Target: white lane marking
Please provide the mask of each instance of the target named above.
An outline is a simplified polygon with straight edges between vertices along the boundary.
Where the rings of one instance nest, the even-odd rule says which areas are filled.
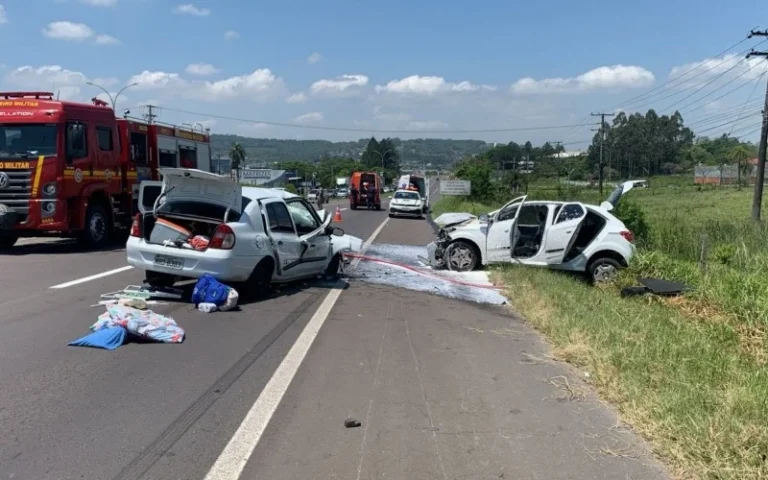
[[[246,415],[244,419],[206,475],[204,480],[238,480],[248,462],[279,404],[323,325],[343,290],[337,285],[327,295],[269,381]],[[387,217],[362,246],[361,254],[365,252],[389,220]]]
[[[104,277],[115,274],[132,269],[132,266],[126,266],[90,276],[74,280],[64,283],[53,286],[48,288],[55,289],[60,289],[69,287],[75,285]]]

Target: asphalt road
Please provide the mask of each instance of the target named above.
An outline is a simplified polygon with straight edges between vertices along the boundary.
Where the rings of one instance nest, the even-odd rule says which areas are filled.
[[[243,305],[241,311],[203,315],[185,302],[153,307],[158,312],[173,316],[186,331],[186,341],[181,345],[131,344],[112,351],[68,347],[66,343],[85,334],[104,308],[93,306],[102,294],[142,282],[143,273],[126,267],[123,249],[84,253],[68,241],[27,241],[13,252],[0,258],[0,479],[161,479],[310,478],[452,479],[456,478],[633,479],[665,478],[638,438],[618,426],[616,416],[588,393],[584,398],[566,398],[562,378],[577,386],[581,383],[569,369],[546,360],[546,344],[519,319],[507,310],[480,307],[431,295],[350,280],[345,289],[320,281],[287,286],[262,301]],[[341,227],[351,234],[384,243],[424,245],[433,237],[431,228],[424,220],[388,219],[386,212],[353,211],[343,210]],[[363,426],[349,429],[342,424],[347,417],[356,417]]]

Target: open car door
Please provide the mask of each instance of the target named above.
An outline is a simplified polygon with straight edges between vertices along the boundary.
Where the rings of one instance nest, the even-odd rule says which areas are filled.
[[[520,209],[524,203],[527,196],[523,196],[514,199],[506,204],[493,215],[493,221],[489,223],[486,241],[487,258],[489,262],[501,262],[510,260],[511,254],[512,242],[516,242],[519,237],[519,232],[517,232],[516,225]]]
[[[142,214],[153,213],[155,202],[160,195],[162,190],[162,181],[147,181],[145,180],[140,183],[138,191],[138,211]]]
[[[564,258],[572,247],[576,239],[587,214],[586,208],[580,203],[569,203],[563,205],[556,213],[556,217],[545,233],[545,260],[547,264],[559,264],[563,262]]]

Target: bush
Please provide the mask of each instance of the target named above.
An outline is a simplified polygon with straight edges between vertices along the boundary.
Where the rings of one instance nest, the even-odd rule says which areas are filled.
[[[613,213],[619,218],[634,235],[638,244],[643,244],[647,242],[649,238],[650,230],[645,214],[642,209],[634,203],[623,199]]]
[[[297,194],[297,190],[294,184],[288,183],[285,187],[286,191],[293,194]]]

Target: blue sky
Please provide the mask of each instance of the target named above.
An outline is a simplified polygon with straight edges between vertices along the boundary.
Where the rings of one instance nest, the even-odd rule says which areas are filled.
[[[738,113],[756,83],[765,81],[763,64],[743,62],[738,54],[760,40],[746,41],[730,51],[731,57],[711,58],[742,39],[751,27],[765,26],[766,2],[666,1],[625,2],[605,1],[558,1],[543,2],[426,0],[377,2],[346,1],[286,1],[198,0],[192,3],[159,0],[0,0],[0,43],[3,47],[0,89],[54,89],[67,98],[84,101],[100,91],[85,83],[92,80],[113,92],[130,83],[139,83],[122,94],[118,105],[140,115],[147,101],[162,106],[161,119],[170,122],[203,122],[215,132],[267,137],[339,140],[375,136],[474,138],[500,142],[562,140],[576,148],[591,137],[590,127],[521,131],[479,131],[582,124],[591,111],[611,107],[656,87],[701,63],[697,78],[668,87],[667,93],[626,108],[665,110],[669,105],[695,110],[685,119],[711,135],[729,131],[755,138],[750,125],[759,126],[759,113],[752,112],[765,87],[756,88],[743,118]],[[327,130],[265,125],[245,119],[339,129]],[[688,100],[673,104],[716,76],[721,75]],[[739,86],[738,90],[713,103],[709,101]]]

